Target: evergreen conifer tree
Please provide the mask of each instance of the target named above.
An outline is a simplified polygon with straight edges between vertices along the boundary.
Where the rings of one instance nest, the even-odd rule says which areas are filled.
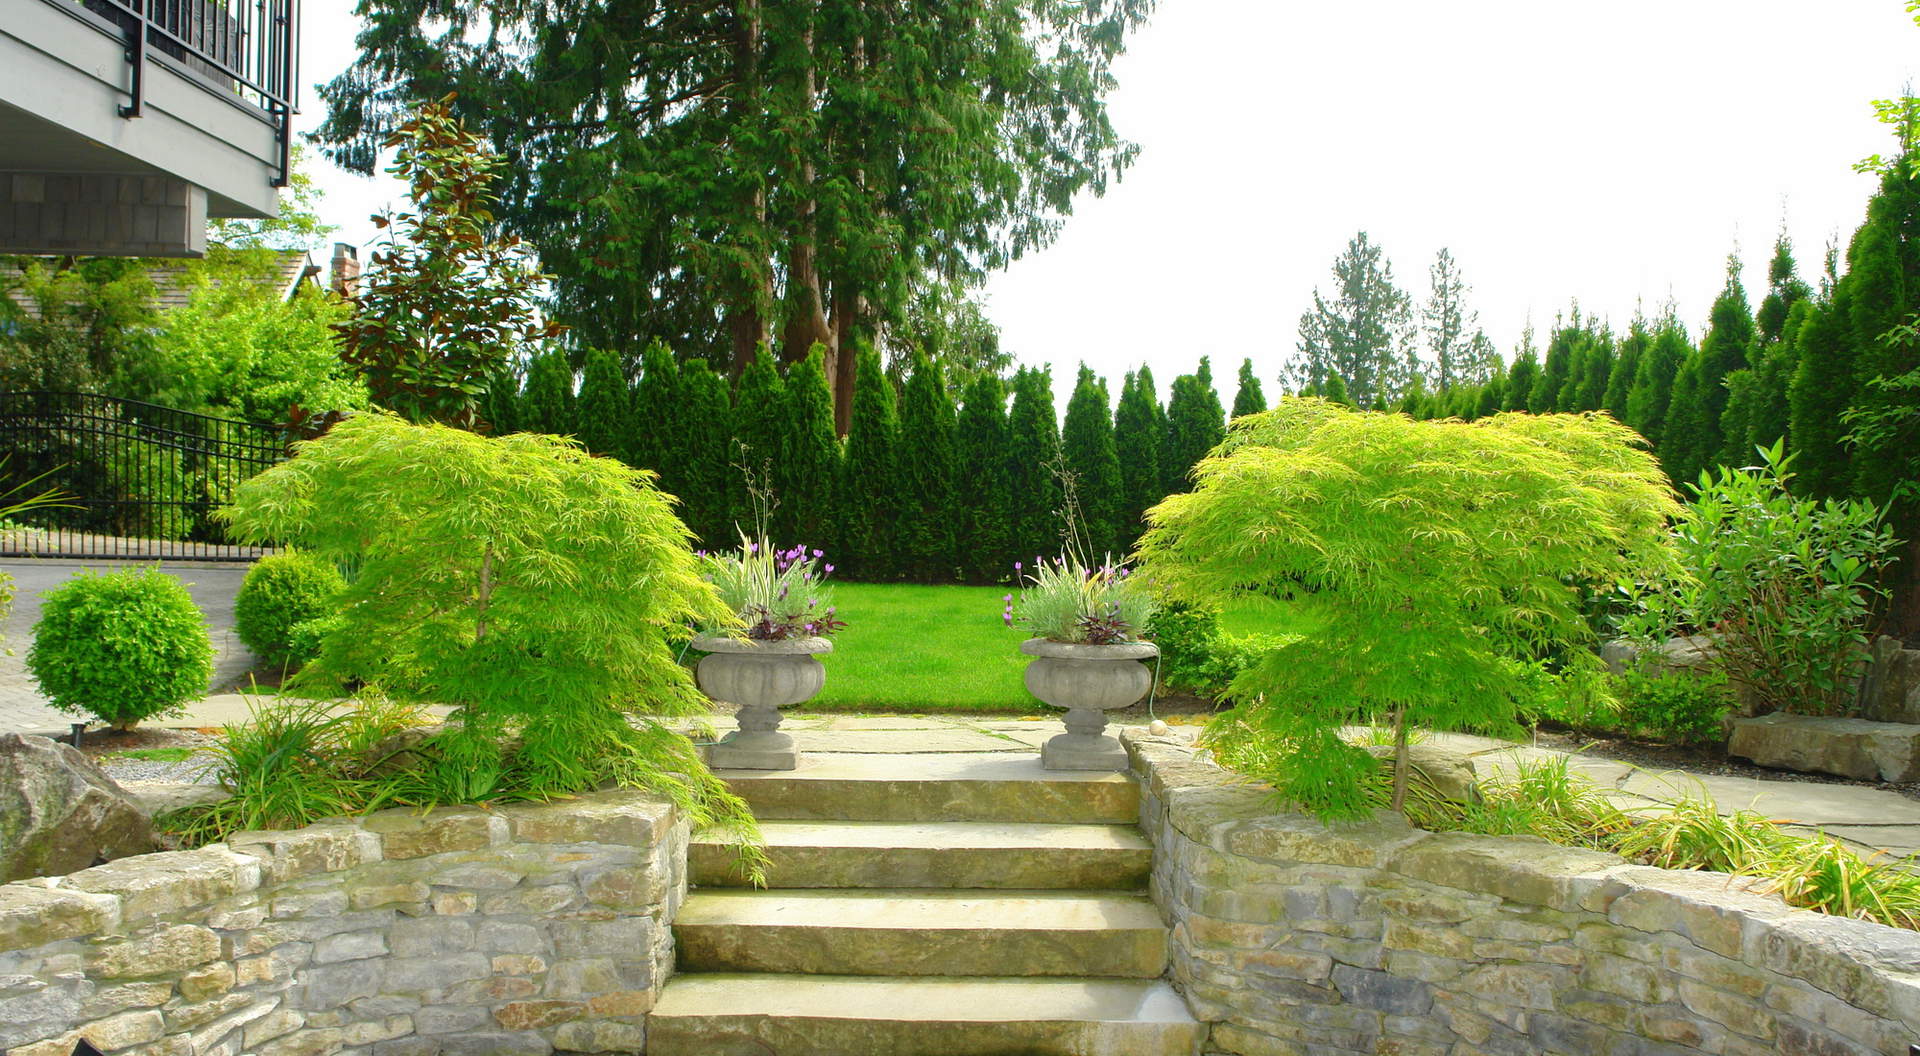
[[[1324,398],[1332,402],[1350,407],[1354,405],[1341,376],[1337,374],[1328,374],[1325,379],[1321,393]]]
[[[1640,360],[1652,343],[1653,337],[1649,324],[1642,316],[1636,314],[1627,334],[1619,343],[1615,351],[1600,405],[1619,421],[1626,422],[1628,399]]]
[[[700,361],[692,361],[681,367],[679,387],[683,403],[676,418],[676,433],[669,441],[677,449],[666,457],[679,475],[678,494],[682,501],[685,521],[704,547],[715,550],[738,544],[740,526],[732,499],[741,475],[734,465],[732,411],[727,380]]]
[[[529,432],[558,435],[572,435],[575,430],[573,407],[573,372],[564,352],[556,348],[535,355],[530,365],[525,389],[517,410],[520,428]]]
[[[997,583],[1009,576],[1014,555],[1008,470],[1009,441],[1005,385],[996,374],[982,372],[969,384],[958,420],[957,452],[958,472],[957,505],[958,555],[964,577],[976,582]]]
[[[956,417],[939,365],[916,353],[901,399],[897,468],[900,484],[900,515],[897,544],[902,574],[911,581],[927,583],[952,582],[957,566],[956,533]]]
[[[1540,365],[1533,349],[1527,345],[1523,345],[1507,375],[1502,409],[1508,411],[1529,411],[1534,390],[1540,379]]]
[[[1609,331],[1602,327],[1599,331],[1589,330],[1584,333],[1575,358],[1576,374],[1572,380],[1573,394],[1571,409],[1577,411],[1595,411],[1604,408],[1607,389],[1616,355],[1613,339]]]
[[[1062,450],[1066,468],[1073,474],[1090,560],[1118,550],[1122,490],[1112,416],[1107,386],[1082,363],[1067,407],[1062,433]]]
[[[834,430],[832,398],[825,375],[825,346],[815,345],[807,359],[793,366],[786,383],[788,415],[782,457],[775,469],[775,485],[781,502],[774,515],[783,541],[820,548],[833,544],[838,521],[833,509],[840,463],[840,442]]]
[[[1781,341],[1784,335],[1787,319],[1794,306],[1811,295],[1811,288],[1797,276],[1795,259],[1792,254],[1790,241],[1783,229],[1776,239],[1774,254],[1769,263],[1769,291],[1756,313],[1755,321],[1757,334],[1763,343],[1770,344]]]
[[[1754,321],[1740,280],[1738,258],[1729,255],[1726,285],[1712,304],[1708,329],[1701,342],[1698,359],[1700,370],[1698,382],[1699,398],[1695,422],[1687,428],[1698,433],[1701,457],[1695,471],[1706,468],[1726,453],[1722,425],[1730,393],[1727,382],[1728,376],[1749,366],[1749,352],[1755,337]],[[1745,417],[1741,417],[1740,445],[1744,446]]]
[[[622,457],[631,465],[658,472],[662,489],[676,496],[680,490],[679,465],[669,454],[678,453],[676,444],[682,412],[679,362],[663,342],[656,340],[646,346],[641,359],[641,372],[632,389],[629,433]]]
[[[1489,380],[1479,391],[1477,401],[1469,418],[1489,417],[1501,411],[1506,404],[1507,375],[1502,371]]]
[[[1633,383],[1628,393],[1625,423],[1634,429],[1657,451],[1664,451],[1666,428],[1675,382],[1681,368],[1693,350],[1684,327],[1670,310],[1662,319],[1650,345],[1637,364]]]
[[[1813,498],[1844,498],[1851,478],[1851,452],[1844,440],[1848,428],[1843,418],[1854,391],[1855,367],[1846,302],[1852,294],[1844,282],[1836,288],[1834,301],[1815,304],[1794,337],[1795,372],[1789,387],[1790,430],[1796,455],[1794,466],[1796,489]]]
[[[479,401],[479,412],[486,434],[497,436],[519,431],[517,408],[520,398],[520,377],[510,360],[501,362],[488,375],[486,391]]]
[[[587,352],[586,364],[575,412],[575,427],[578,438],[592,454],[607,457],[620,457],[630,430],[631,409],[628,383],[617,356],[604,349],[592,349]]]
[[[1580,314],[1577,305],[1573,311],[1571,324],[1558,325],[1550,336],[1541,368],[1527,400],[1527,409],[1535,415],[1572,409],[1563,405],[1563,399],[1570,403],[1574,351],[1580,337]]]
[[[1150,388],[1152,376],[1143,368],[1139,374],[1129,373],[1125,379],[1115,417],[1115,444],[1121,479],[1121,500],[1119,513],[1117,549],[1129,551],[1144,529],[1143,512],[1163,499],[1160,450],[1162,431],[1157,422],[1158,405]]]
[[[1259,379],[1254,373],[1250,358],[1245,358],[1241,366],[1238,377],[1236,394],[1233,402],[1231,418],[1236,418],[1265,411],[1267,404]]]
[[[1184,492],[1190,488],[1189,474],[1193,466],[1225,436],[1225,420],[1217,396],[1211,387],[1211,373],[1208,361],[1204,356],[1196,374],[1175,378],[1168,408],[1168,431],[1165,437],[1166,466],[1173,475],[1162,482],[1168,494]],[[1326,378],[1330,388],[1339,375],[1330,373]]]
[[[1708,422],[1715,414],[1704,390],[1707,368],[1701,351],[1696,349],[1689,353],[1676,375],[1658,454],[1661,463],[1682,494],[1687,494],[1685,487],[1694,483],[1717,450],[1718,421]]]
[[[846,439],[837,510],[843,530],[841,549],[848,574],[871,582],[896,579],[901,564],[897,547],[901,492],[898,481],[899,428],[895,395],[878,353],[870,347],[858,351],[851,421]]]
[[[1920,278],[1920,263],[1906,233],[1920,221],[1920,181],[1899,175],[1904,167],[1884,178],[1881,190],[1869,203],[1868,220],[1857,234],[1848,254],[1848,271],[1840,283],[1847,288],[1855,373],[1848,410],[1858,413],[1884,412],[1913,399],[1911,393],[1873,386],[1873,380],[1897,378],[1920,365],[1913,341],[1889,340],[1889,334],[1912,314],[1911,290]],[[1903,480],[1906,467],[1905,451],[1871,443],[1854,445],[1852,493],[1885,505]]]
[[[1050,557],[1062,551],[1061,486],[1054,470],[1060,457],[1060,435],[1053,402],[1050,368],[1024,368],[1016,373],[1008,425],[1009,435],[1006,456],[1014,558],[1030,566],[1034,557]]]
[[[770,351],[763,344],[741,375],[734,395],[733,440],[728,454],[733,467],[729,502],[744,515],[752,510],[748,489],[750,478],[755,488],[774,488],[774,518],[779,521],[789,496],[778,492],[777,472],[786,455],[786,438],[793,419],[786,397],[785,383]],[[769,541],[780,546],[791,545],[792,541],[782,536]],[[751,533],[756,526],[745,525]]]

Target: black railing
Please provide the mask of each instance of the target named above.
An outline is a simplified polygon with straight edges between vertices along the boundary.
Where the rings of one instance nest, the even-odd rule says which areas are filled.
[[[291,119],[297,100],[297,64],[298,0],[80,0],[82,6],[116,25],[125,36],[130,74],[128,92],[131,101],[120,109],[121,117],[138,118],[144,111],[146,67],[151,50],[168,55],[227,91],[264,112],[273,121],[279,149],[279,173],[273,185],[285,187],[290,173]]]
[[[0,393],[0,491],[35,481],[28,491],[58,490],[68,505],[26,513],[15,523],[0,521],[0,557],[159,558],[229,561],[250,561],[268,550],[235,544],[214,511],[231,500],[235,486],[286,457],[288,436],[280,427],[216,417],[96,394],[41,392]]]

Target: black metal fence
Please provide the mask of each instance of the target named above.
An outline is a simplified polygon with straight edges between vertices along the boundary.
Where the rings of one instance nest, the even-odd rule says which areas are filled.
[[[29,491],[58,490],[69,505],[32,511],[13,523],[0,521],[0,557],[159,558],[250,562],[267,549],[235,544],[213,512],[229,501],[236,485],[287,457],[287,436],[280,427],[210,416],[96,394],[48,392],[0,393],[0,492],[39,478]]]

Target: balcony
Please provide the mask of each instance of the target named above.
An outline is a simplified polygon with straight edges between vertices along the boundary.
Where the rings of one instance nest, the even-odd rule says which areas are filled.
[[[287,177],[297,77],[297,0],[0,0],[0,253],[30,253],[195,256],[202,254],[207,217],[271,217]]]

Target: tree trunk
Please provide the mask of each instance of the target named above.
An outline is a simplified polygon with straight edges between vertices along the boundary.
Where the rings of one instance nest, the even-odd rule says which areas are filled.
[[[850,426],[856,366],[856,346],[855,331],[864,308],[864,299],[856,292],[842,290],[836,285],[834,300],[833,330],[834,336],[828,360],[828,380],[833,393],[836,429],[839,435],[846,436]]]
[[[1395,736],[1394,766],[1391,804],[1394,813],[1404,815],[1408,778],[1408,739],[1404,705],[1393,710],[1393,720]]]
[[[733,300],[726,311],[730,342],[729,375],[735,381],[752,361],[760,347],[769,343],[766,307],[771,302],[772,286],[771,270],[756,252],[742,254],[753,260],[744,273],[733,277]],[[728,107],[729,124],[735,131],[748,122],[758,120],[762,110],[760,64],[763,29],[760,0],[739,0],[733,45],[737,87]],[[759,238],[766,221],[766,200],[764,190],[757,187],[746,193],[740,207],[753,232],[747,239]]]

